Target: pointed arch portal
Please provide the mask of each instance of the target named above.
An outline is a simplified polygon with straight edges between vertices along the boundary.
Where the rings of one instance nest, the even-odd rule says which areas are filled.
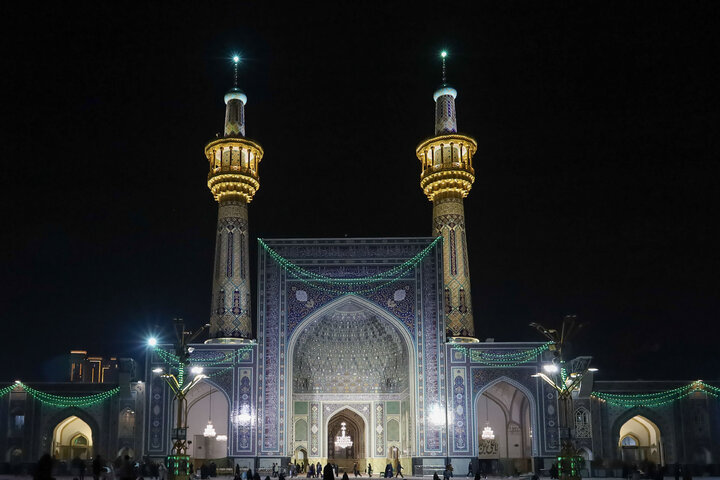
[[[486,473],[512,475],[516,472],[523,472],[532,471],[533,440],[532,436],[534,415],[533,408],[533,401],[525,391],[508,381],[500,379],[485,388],[477,397],[475,403],[475,418],[477,441],[479,445],[486,441],[482,437],[483,431],[486,427],[492,430],[494,438],[491,442],[495,442],[494,448],[485,450],[480,456],[481,465]]]
[[[618,447],[620,451],[620,458],[625,462],[632,464],[638,464],[645,461],[662,465],[665,463],[661,434],[659,427],[652,421],[642,415],[636,415],[624,422],[619,430],[618,439]]]
[[[53,456],[59,460],[71,460],[77,458],[85,460],[89,459],[93,457],[93,432],[90,426],[83,420],[77,416],[71,415],[58,423],[53,430],[52,443],[52,448]]]
[[[390,429],[396,444],[410,456],[412,449],[409,423],[414,416],[415,398],[409,393],[414,391],[414,350],[412,341],[406,328],[398,319],[365,298],[350,294],[329,303],[303,320],[288,341],[287,370],[292,409],[288,413],[288,423],[295,426],[293,434],[289,439],[288,451],[295,453],[299,447],[306,447],[312,461],[332,459],[345,470],[352,472],[353,463],[358,462],[358,469],[365,470],[365,460],[375,457],[385,458],[390,446],[386,438],[387,422],[393,422]],[[335,449],[335,441],[343,422],[354,443],[352,448],[341,450]],[[377,424],[367,425],[372,417]]]

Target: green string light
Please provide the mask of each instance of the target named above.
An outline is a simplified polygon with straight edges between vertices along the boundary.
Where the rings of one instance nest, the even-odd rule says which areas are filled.
[[[656,407],[666,405],[686,397],[694,393],[703,393],[712,398],[720,398],[720,388],[709,385],[701,380],[697,380],[689,384],[671,389],[658,392],[639,394],[619,394],[603,392],[594,392],[590,395],[609,404],[628,408],[641,406],[650,407]]]
[[[470,357],[471,362],[484,364],[490,366],[496,366],[507,367],[520,365],[534,359],[543,352],[549,349],[552,342],[547,343],[531,349],[521,351],[505,353],[486,352],[478,349],[465,347],[455,344],[451,346],[454,350]]]
[[[35,389],[21,382],[17,382],[13,387],[21,387],[35,399],[44,404],[59,407],[85,407],[100,403],[110,398],[119,393],[120,388],[116,387],[105,392],[84,396],[66,396],[47,393]]]
[[[222,352],[221,357],[217,357],[213,359],[200,360],[191,358],[190,361],[193,367],[213,367],[222,364],[230,363],[230,365],[218,371],[205,376],[209,378],[220,374],[232,368],[235,360],[239,358],[246,353],[252,351],[253,346],[245,346],[235,350],[234,353]],[[160,356],[162,360],[173,368],[177,370],[177,380],[180,387],[184,386],[186,368],[184,364],[180,361],[178,356],[166,350],[159,347],[155,347],[155,352]]]
[[[374,292],[399,280],[403,275],[423,261],[438,243],[442,242],[442,236],[435,239],[426,247],[410,259],[385,271],[370,276],[349,278],[335,278],[321,275],[306,269],[290,261],[276,252],[261,239],[257,240],[268,255],[287,272],[297,279],[310,287],[323,291],[336,294],[355,293],[359,294]]]
[[[6,395],[12,391],[16,386],[16,384],[11,384],[13,385],[10,385],[1,389],[0,390],[0,397],[2,397]]]

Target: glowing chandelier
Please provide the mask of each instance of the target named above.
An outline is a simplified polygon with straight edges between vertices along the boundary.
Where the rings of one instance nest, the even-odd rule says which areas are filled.
[[[346,423],[342,421],[341,426],[341,433],[338,437],[336,435],[335,446],[341,448],[350,448],[353,444],[351,437],[346,435]]]
[[[488,398],[486,397],[486,425],[483,430],[481,436],[482,440],[494,440],[495,436],[493,431],[489,424],[489,415]]]
[[[214,437],[216,436],[216,432],[213,425],[211,420],[209,420],[207,425],[206,426],[204,431],[203,434],[205,437]]]
[[[209,415],[208,424],[207,424],[203,433],[204,437],[215,437],[216,435],[216,430],[215,430],[211,420],[212,402],[211,403],[212,393],[212,387],[209,396]]]

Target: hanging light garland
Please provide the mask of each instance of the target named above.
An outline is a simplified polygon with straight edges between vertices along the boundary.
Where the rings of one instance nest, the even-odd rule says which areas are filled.
[[[605,402],[615,406],[628,407],[636,407],[640,406],[651,407],[656,407],[669,404],[678,400],[686,397],[694,393],[703,393],[712,398],[720,398],[720,388],[707,384],[701,380],[697,380],[687,385],[659,392],[643,394],[620,394],[601,392],[593,392],[591,396]]]
[[[496,353],[484,351],[478,349],[465,347],[460,345],[455,344],[451,345],[454,350],[468,356],[472,362],[484,364],[490,366],[506,367],[515,366],[525,363],[534,359],[543,352],[549,349],[552,342],[548,342],[532,349],[507,353]]]
[[[410,259],[388,270],[370,276],[347,278],[334,278],[312,272],[290,261],[276,252],[261,239],[257,240],[264,250],[275,262],[296,279],[313,288],[323,291],[336,294],[355,293],[370,293],[378,290],[399,280],[403,275],[423,261],[436,246],[443,241],[441,236],[435,239],[426,247]]]
[[[9,393],[14,389],[16,388],[16,384],[11,384],[13,385],[10,385],[1,389],[0,390],[0,397],[2,397]]]
[[[52,394],[37,390],[19,381],[14,384],[0,390],[0,396],[6,395],[17,387],[20,387],[35,399],[46,405],[58,407],[85,407],[100,403],[110,398],[119,393],[120,388],[116,387],[110,390],[95,394],[84,396],[68,396]]]
[[[220,358],[211,359],[191,358],[191,363],[196,366],[207,367],[228,363],[232,363],[244,353],[252,351],[252,346],[244,346],[239,348],[232,353],[223,352]],[[166,350],[159,347],[155,347],[155,350],[164,362],[177,366],[183,364],[180,361],[178,356]]]

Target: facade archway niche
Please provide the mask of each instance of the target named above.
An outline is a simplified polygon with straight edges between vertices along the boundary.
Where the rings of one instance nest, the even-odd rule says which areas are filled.
[[[534,403],[530,395],[509,379],[500,378],[485,387],[475,398],[475,431],[477,445],[485,446],[479,457],[481,466],[487,474],[513,475],[532,471],[533,443],[532,433],[535,416]],[[481,437],[486,426],[491,428],[494,435],[494,440],[485,440]]]
[[[73,415],[64,419],[58,423],[53,430],[52,441],[52,451],[55,458],[62,461],[69,461],[76,458],[87,460],[93,458],[93,432],[89,424],[80,418]]]
[[[622,461],[629,464],[634,464],[638,465],[643,462],[648,462],[662,465],[665,463],[662,445],[661,431],[656,424],[644,416],[640,415],[636,415],[624,422],[619,430],[617,446],[619,450],[619,455]]]
[[[394,438],[399,435],[398,441],[391,442],[406,456],[413,455],[415,446],[403,432],[410,428],[406,424],[414,418],[415,401],[411,393],[415,389],[414,361],[414,344],[405,326],[389,313],[366,299],[355,295],[346,295],[331,302],[302,320],[288,340],[287,368],[290,408],[287,412],[289,424],[296,425],[299,420],[307,422],[308,433],[306,441],[294,434],[304,432],[293,428],[293,434],[287,437],[287,451],[294,453],[298,447],[307,445],[310,461],[324,463],[338,453],[334,451],[334,438],[340,431],[331,421],[344,409],[347,432],[359,436],[361,449],[355,446],[345,468],[352,472],[352,465],[357,459],[359,470],[364,471],[369,460],[375,468],[384,464],[386,455],[391,445],[386,436],[388,422],[392,422],[390,432]],[[373,412],[387,406],[388,412],[382,411],[382,425],[368,425]],[[381,441],[370,435],[381,426]]]
[[[229,400],[226,393],[208,380],[202,380],[190,390],[187,396],[187,406],[188,410],[187,421],[188,428],[187,433],[187,439],[192,441],[188,449],[188,454],[192,456],[198,464],[202,464],[204,460],[224,458],[228,455],[228,446],[230,415]],[[204,433],[209,421],[213,422],[212,426],[215,431],[215,436],[206,437]]]

